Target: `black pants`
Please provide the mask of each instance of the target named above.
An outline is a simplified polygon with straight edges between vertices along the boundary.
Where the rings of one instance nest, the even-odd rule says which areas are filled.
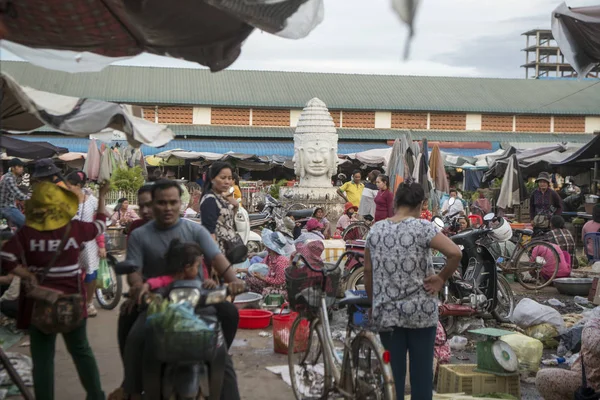
[[[380,332],[381,341],[385,349],[390,352],[392,369],[396,390],[396,398],[401,399],[404,395],[404,391],[406,375],[406,358],[407,350],[409,355],[410,369],[411,399],[418,400],[431,400],[433,387],[433,369],[434,347],[437,327],[414,329],[402,328],[396,327],[392,332]]]
[[[129,314],[120,313],[118,324],[118,338],[121,355],[124,363],[125,377],[123,384],[124,389],[129,393],[141,393],[143,386],[143,373],[142,368],[144,351],[145,335],[145,325],[146,313],[135,310]],[[215,305],[216,311],[228,349],[230,348],[236,334],[239,320],[239,314],[237,308],[231,303],[227,302]],[[236,377],[233,368],[233,363],[228,355],[228,361],[225,375],[224,390],[222,398],[227,399],[235,399],[239,398]]]

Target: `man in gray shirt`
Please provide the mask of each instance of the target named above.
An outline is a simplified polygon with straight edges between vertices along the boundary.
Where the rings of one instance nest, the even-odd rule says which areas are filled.
[[[139,291],[145,279],[165,275],[167,270],[165,255],[172,240],[176,238],[184,242],[195,242],[200,246],[204,254],[204,258],[229,284],[231,293],[236,294],[244,290],[245,284],[237,278],[227,258],[220,252],[219,248],[207,230],[199,224],[179,218],[182,189],[176,181],[161,180],[155,183],[152,189],[152,207],[155,220],[148,223],[132,232],[128,242],[126,259],[141,267],[139,271],[128,276],[131,299],[137,299]],[[148,382],[143,382],[142,366],[144,359],[145,313],[138,314],[133,310],[124,309],[119,319],[119,338],[121,342],[127,338],[124,348],[125,370],[125,379],[123,388],[128,395],[139,396],[144,389],[148,391]],[[235,337],[239,316],[234,305],[230,303],[217,304],[217,312],[228,348]],[[222,399],[239,399],[237,383],[232,361],[228,355]],[[144,368],[150,367],[147,363]]]

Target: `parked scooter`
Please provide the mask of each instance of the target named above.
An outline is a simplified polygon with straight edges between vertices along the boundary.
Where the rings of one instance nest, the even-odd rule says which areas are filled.
[[[295,221],[303,227],[307,221],[311,218],[314,212],[314,208],[308,208],[302,204],[296,203],[286,208],[277,200],[268,194],[265,199],[265,205],[263,209],[260,213],[255,213],[249,214],[250,229],[258,229],[267,228],[275,231],[281,225],[284,217],[293,217]]]
[[[515,303],[514,295],[508,281],[499,273],[494,257],[488,247],[495,241],[506,241],[512,237],[512,230],[508,222],[502,219],[498,219],[491,213],[484,217],[484,225],[478,229],[468,229],[452,236],[451,240],[461,248],[463,254],[460,267],[446,283],[443,293],[440,293],[440,319],[446,330],[450,334],[456,330],[457,319],[461,317],[482,317],[490,314],[500,322],[507,322],[514,309]],[[434,257],[434,268],[438,271],[445,267],[445,259],[441,257]],[[444,228],[444,223],[439,217],[435,217],[433,222],[440,228]]]
[[[160,294],[174,303],[189,302],[194,309],[194,314],[204,321],[211,328],[200,331],[172,332],[167,329],[150,328],[146,330],[147,340],[151,340],[157,361],[163,366],[144,370],[144,385],[153,385],[149,388],[144,386],[146,400],[220,399],[224,378],[227,349],[218,318],[212,305],[224,302],[229,294],[227,287],[223,286],[211,290],[203,288],[199,280],[176,281],[169,287],[163,288]],[[129,274],[138,270],[138,266],[126,261],[118,264],[115,268],[119,275]],[[206,346],[197,346],[200,336]],[[142,302],[142,307],[147,307],[147,302]]]

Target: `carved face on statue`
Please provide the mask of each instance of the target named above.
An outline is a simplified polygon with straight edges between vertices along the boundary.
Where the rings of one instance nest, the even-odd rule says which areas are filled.
[[[332,188],[331,178],[337,171],[337,149],[338,137],[333,119],[325,105],[321,100],[314,98],[308,102],[300,115],[294,136],[294,164],[296,175],[300,176],[300,187]]]
[[[300,185],[314,187],[331,187],[331,176],[335,174],[337,169],[337,148],[336,144],[329,140],[325,140],[317,138],[313,138],[305,133],[300,140],[296,139],[295,162],[297,173],[300,177]]]

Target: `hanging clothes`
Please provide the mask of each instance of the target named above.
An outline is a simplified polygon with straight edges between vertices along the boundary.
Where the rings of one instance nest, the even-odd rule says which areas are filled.
[[[109,181],[113,171],[112,166],[112,152],[110,149],[106,149],[102,154],[100,162],[100,166],[98,178],[98,182],[100,183]]]
[[[101,154],[97,146],[96,139],[91,139],[88,148],[87,156],[84,164],[83,171],[85,172],[89,179],[94,181],[98,179],[99,172],[100,168]]]
[[[484,171],[482,170],[473,170],[467,169],[463,171],[463,191],[475,191],[481,187],[481,183],[483,179]]]

